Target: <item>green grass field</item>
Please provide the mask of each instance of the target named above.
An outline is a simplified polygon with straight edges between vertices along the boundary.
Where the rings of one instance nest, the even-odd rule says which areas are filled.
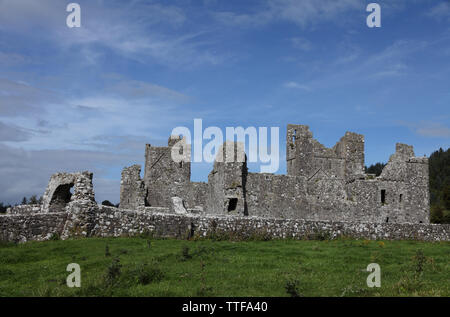
[[[365,241],[361,240],[303,241],[284,240],[239,242],[203,240],[192,241],[137,238],[94,238],[62,241],[32,242],[18,245],[4,244],[0,245],[0,296],[289,296],[293,295],[306,296],[450,296],[450,242],[435,243],[408,241]],[[369,274],[366,270],[367,265],[374,262],[381,266],[381,288],[367,288],[366,279]],[[78,263],[81,268],[81,288],[70,288],[66,286],[66,278],[70,273],[65,270],[69,263]]]

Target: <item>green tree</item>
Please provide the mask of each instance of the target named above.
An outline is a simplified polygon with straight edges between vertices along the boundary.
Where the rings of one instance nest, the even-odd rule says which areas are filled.
[[[387,165],[384,163],[378,163],[368,166],[370,167],[365,166],[365,172],[369,174],[375,174],[376,176],[380,176],[382,172],[383,168]]]
[[[443,223],[444,213],[442,206],[438,205],[434,205],[430,207],[432,208],[431,209],[430,222],[433,223],[438,224]]]
[[[36,195],[34,195],[30,197],[29,200],[29,204],[32,205],[38,204],[38,200]]]
[[[102,205],[112,207],[114,207],[114,203],[113,205],[109,200],[104,200],[102,203]]]
[[[447,185],[443,188],[442,193],[442,200],[443,206],[444,206],[446,210],[450,210],[450,185]]]
[[[27,203],[27,198],[25,197],[23,197],[22,202],[21,204],[24,205],[28,204]]]

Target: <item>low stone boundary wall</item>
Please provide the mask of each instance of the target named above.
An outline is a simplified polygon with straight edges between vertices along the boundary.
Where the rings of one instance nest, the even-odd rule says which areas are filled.
[[[37,213],[41,212],[41,205],[37,204],[33,205],[20,205],[11,207],[7,209],[7,214],[26,214]]]
[[[96,224],[91,235],[105,237],[134,235],[146,232],[153,232],[156,236],[182,238],[197,236],[202,237],[218,235],[240,238],[258,237],[265,238],[322,239],[334,239],[339,237],[346,236],[358,239],[411,240],[436,241],[450,241],[450,225],[419,224],[359,223],[297,220],[291,220],[251,217],[239,217],[192,215],[181,215],[162,213],[153,213],[130,211],[125,211],[104,207],[96,216]]]
[[[450,241],[450,225],[417,224],[375,223],[359,223],[278,219],[255,217],[235,217],[192,214],[181,215],[164,212],[132,211],[103,206],[99,206],[91,216],[86,218],[89,222],[87,236],[108,237],[131,236],[146,233],[151,233],[159,237],[185,238],[192,237],[213,237],[237,239],[255,238],[270,239],[286,238],[297,239],[334,239],[340,237],[349,237],[357,239],[384,240]],[[65,225],[71,221],[68,213],[41,213],[25,215],[6,215],[0,216],[0,239],[8,241],[21,242],[32,240],[42,241],[50,239],[53,234],[62,235]]]
[[[0,215],[0,240],[14,242],[24,242],[32,240],[38,241],[42,241],[50,239],[55,234],[59,236],[62,232],[68,213],[34,213],[36,214],[18,215]]]

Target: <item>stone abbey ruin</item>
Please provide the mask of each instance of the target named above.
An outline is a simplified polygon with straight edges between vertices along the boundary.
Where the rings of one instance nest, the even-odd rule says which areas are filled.
[[[364,135],[348,132],[330,149],[316,141],[307,125],[288,125],[286,139],[287,175],[248,172],[246,159],[242,143],[226,141],[218,154],[207,182],[191,182],[190,146],[181,136],[170,136],[167,147],[156,147],[146,144],[144,175],[141,179],[141,166],[135,165],[123,169],[121,183],[119,208],[101,206],[96,203],[92,184],[92,173],[57,173],[52,176],[44,195],[42,205],[11,207],[6,215],[0,217],[0,239],[12,241],[45,240],[56,234],[64,238],[82,236],[116,236],[137,234],[148,231],[162,236],[179,237],[206,236],[212,232],[231,232],[243,235],[262,234],[278,238],[302,238],[324,233],[331,238],[343,235],[371,239],[395,239],[450,240],[450,225],[433,225],[429,223],[429,197],[428,158],[416,157],[412,146],[398,143],[395,151],[379,177],[364,172]],[[177,151],[185,158],[179,163],[172,159],[171,151]]]
[[[163,207],[171,207],[173,197],[179,197],[184,201],[186,208],[211,214],[270,217],[295,219],[363,222],[429,223],[429,201],[428,158],[414,156],[413,146],[399,144],[380,177],[364,174],[364,135],[347,132],[333,148],[327,148],[314,139],[307,125],[288,125],[286,143],[287,175],[279,175],[248,172],[245,159],[238,161],[238,143],[227,142],[223,148],[224,152],[222,162],[216,161],[206,183],[190,182],[190,145],[183,146],[187,153],[187,162],[178,163],[173,161],[171,155],[172,147],[183,140],[178,136],[170,136],[167,147],[146,146],[144,179],[140,178],[140,166],[136,165],[125,169],[122,174],[120,207],[126,209],[138,209],[146,206]],[[227,162],[225,150],[228,146],[234,149],[235,157]]]

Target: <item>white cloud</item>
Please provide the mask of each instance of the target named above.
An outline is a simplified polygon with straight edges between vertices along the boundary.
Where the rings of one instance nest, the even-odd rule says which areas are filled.
[[[294,47],[298,49],[306,52],[311,50],[313,46],[311,42],[307,39],[299,37],[293,37],[295,38],[291,38],[290,40],[293,46]]]
[[[283,86],[287,88],[299,89],[302,90],[306,91],[310,91],[312,89],[309,86],[297,83],[298,82],[289,81],[291,82],[285,82]]]
[[[416,127],[416,133],[423,136],[429,137],[450,138],[450,128],[446,127],[439,123],[426,123],[422,126]]]
[[[87,64],[95,64],[103,57],[105,48],[123,57],[146,64],[155,62],[174,68],[184,67],[189,68],[204,64],[215,65],[224,61],[227,57],[215,52],[211,47],[216,43],[214,39],[206,41],[203,35],[208,34],[210,30],[184,31],[181,27],[185,25],[187,18],[183,10],[177,6],[152,3],[144,1],[134,1],[127,3],[113,1],[106,3],[102,1],[80,1],[82,25],[80,28],[68,28],[65,23],[67,13],[64,7],[68,4],[58,0],[20,0],[1,0],[0,5],[0,28],[8,31],[28,34],[34,34],[62,49],[61,54],[65,54],[78,50]],[[176,36],[173,30],[177,30]]]
[[[245,26],[255,27],[278,21],[285,21],[293,23],[303,27],[316,24],[325,21],[339,21],[343,14],[351,10],[364,9],[364,5],[358,0],[304,0],[300,1],[296,0],[265,0],[255,11],[245,14],[239,14],[228,11],[222,12],[216,12],[212,15],[220,22],[232,26],[240,27]]]
[[[446,20],[450,20],[450,3],[448,2],[442,2],[434,6],[429,10],[427,11],[426,15],[433,18],[438,20],[439,21]]]
[[[425,137],[438,138],[450,138],[450,128],[439,122],[422,121],[417,123],[411,122],[406,122],[402,121],[398,124],[409,128],[417,134]]]

